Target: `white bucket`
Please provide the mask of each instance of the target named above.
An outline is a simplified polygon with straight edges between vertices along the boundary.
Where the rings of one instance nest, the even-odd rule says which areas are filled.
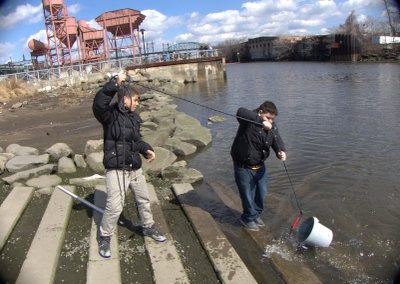
[[[315,217],[310,217],[303,222],[299,227],[298,238],[300,244],[308,245],[318,247],[329,247],[333,237],[333,234],[331,230],[325,226],[319,223],[319,220]]]

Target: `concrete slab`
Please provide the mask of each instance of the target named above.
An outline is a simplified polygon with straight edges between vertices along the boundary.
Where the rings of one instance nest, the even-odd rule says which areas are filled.
[[[312,270],[303,263],[295,261],[288,260],[275,253],[270,256],[270,263],[281,276],[286,283],[291,284],[315,284],[322,283]],[[224,203],[227,206],[236,211],[242,212],[240,197],[236,194],[235,194],[233,190],[222,183],[216,182],[208,183],[214,191]],[[260,231],[257,232],[246,230],[252,238],[262,250],[272,241],[272,237],[267,228],[260,228]],[[289,247],[285,251],[291,251],[294,249]]]
[[[149,193],[150,197],[153,216],[157,226],[165,235],[167,239],[164,243],[159,243],[148,237],[145,237],[145,245],[151,261],[155,283],[159,284],[180,283],[190,283],[189,279],[186,273],[176,248],[173,243],[173,239],[166,222],[158,199],[156,193],[152,184],[148,184]]]
[[[42,284],[53,283],[54,277],[56,272],[58,261],[66,230],[73,202],[72,198],[59,190],[54,190],[50,199],[46,210],[33,240],[22,267],[16,283],[21,284],[29,283],[32,284]],[[69,190],[73,192],[75,191],[75,187],[69,186],[64,186]]]
[[[3,247],[12,231],[17,222],[21,216],[24,210],[31,199],[35,190],[33,187],[15,187],[9,194],[3,202],[0,207],[0,252]]]
[[[199,207],[193,206],[196,196],[192,186],[189,184],[173,184],[173,189],[185,212],[193,226],[195,231],[198,236],[210,259],[214,266],[219,278],[222,283],[236,283],[240,284],[244,283],[248,284],[257,283],[256,281],[219,227],[210,214]]]
[[[111,248],[112,256],[107,259],[100,256],[98,252],[98,244],[97,239],[98,225],[100,224],[102,216],[99,212],[93,211],[93,216],[90,239],[89,250],[89,258],[87,270],[87,284],[96,284],[121,283],[121,274],[119,256],[118,240],[116,231],[114,236],[111,239]],[[106,190],[105,186],[96,186],[94,201],[95,205],[103,209],[105,208],[106,198]]]

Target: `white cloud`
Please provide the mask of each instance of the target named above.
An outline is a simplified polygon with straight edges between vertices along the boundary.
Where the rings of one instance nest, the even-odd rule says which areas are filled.
[[[383,1],[379,0],[346,0],[348,1],[344,1],[341,6],[345,9],[348,10],[355,10],[362,9],[367,7],[376,6],[381,6]]]
[[[26,21],[30,23],[34,23],[39,21],[42,20],[43,16],[42,4],[36,5],[38,6],[33,6],[30,4],[23,4],[25,5],[20,5],[16,7],[15,11],[12,12],[6,15],[0,15],[0,28],[9,28],[21,22],[22,22]]]
[[[81,9],[81,5],[78,3],[74,3],[76,4],[72,4],[67,7],[68,15],[76,15]]]
[[[5,63],[9,62],[13,52],[15,49],[15,44],[8,42],[0,42],[0,63],[4,64]]]
[[[183,24],[183,20],[181,17],[175,16],[168,17],[156,10],[143,10],[140,12],[146,16],[146,17],[141,26],[141,28],[145,29],[145,41],[159,40],[163,35],[166,30],[171,29],[175,27]]]
[[[96,19],[92,19],[92,20],[86,22],[89,26],[96,29],[97,30],[101,30],[103,29],[101,25],[98,24],[95,20]]]

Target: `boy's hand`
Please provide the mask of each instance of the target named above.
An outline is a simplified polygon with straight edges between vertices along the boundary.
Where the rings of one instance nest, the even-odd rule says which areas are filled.
[[[147,150],[146,153],[146,155],[147,153],[146,158],[148,161],[149,162],[153,161],[155,159],[155,155],[154,151],[151,150]]]
[[[284,161],[286,160],[286,153],[283,151],[279,151],[277,154],[279,160]]]

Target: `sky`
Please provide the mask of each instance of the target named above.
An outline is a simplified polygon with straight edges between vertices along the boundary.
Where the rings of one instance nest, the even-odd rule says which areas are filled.
[[[145,40],[154,42],[157,47],[164,43],[171,43],[195,41],[213,45],[228,39],[245,39],[263,36],[328,34],[330,29],[343,24],[347,16],[354,10],[357,16],[361,19],[369,16],[381,20],[385,20],[385,10],[384,1],[380,0],[272,0],[247,1],[231,0],[227,1],[219,0],[184,1],[170,0],[140,0],[136,1],[128,0],[65,0],[68,14],[79,20],[83,19],[89,22],[92,26],[96,26],[95,18],[104,12],[118,9],[129,8],[141,11],[146,17],[140,27],[145,29]],[[24,54],[26,59],[30,59],[30,51],[27,46],[27,42],[31,37],[47,43],[42,5],[42,0],[0,0],[0,65],[9,61],[20,61]]]

